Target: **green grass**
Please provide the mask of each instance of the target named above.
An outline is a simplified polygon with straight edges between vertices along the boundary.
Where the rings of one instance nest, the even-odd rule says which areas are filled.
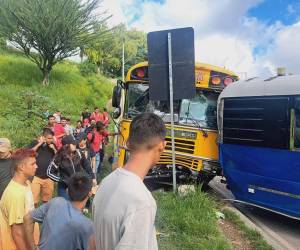
[[[221,250],[231,249],[230,245],[228,242],[220,232],[217,225],[217,219],[215,211],[216,205],[205,193],[198,191],[191,193],[184,197],[179,196],[170,192],[158,192],[154,193],[158,208],[156,225],[159,233],[163,233],[158,237],[159,249],[186,250],[216,249]]]
[[[225,216],[226,220],[230,221],[236,225],[242,234],[242,236],[249,240],[251,245],[252,249],[259,250],[271,250],[273,249],[263,238],[260,233],[255,230],[251,229],[245,225],[245,223],[241,221],[241,220],[238,215],[231,211],[225,208],[222,212],[226,215]]]
[[[63,61],[55,66],[50,77],[50,86],[46,87],[42,86],[42,76],[37,66],[19,53],[15,52],[0,51],[0,137],[7,137],[12,140],[14,147],[20,147],[25,145],[40,133],[41,129],[46,123],[42,113],[48,109],[51,113],[58,109],[66,116],[71,118],[73,122],[77,121],[84,106],[89,106],[91,110],[95,106],[104,107],[111,96],[113,86],[110,80],[102,76],[95,76],[84,77],[79,73],[78,64],[68,61]]]

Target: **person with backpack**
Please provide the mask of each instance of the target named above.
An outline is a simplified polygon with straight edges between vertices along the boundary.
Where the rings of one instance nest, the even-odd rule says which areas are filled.
[[[69,179],[74,173],[81,172],[86,172],[93,181],[94,185],[96,184],[95,176],[91,168],[90,162],[87,159],[83,153],[82,155],[76,146],[77,142],[73,136],[69,135],[62,138],[62,142],[63,146],[59,151],[54,159],[50,164],[47,170],[47,174],[50,178],[58,183],[58,196],[63,197],[69,199],[66,191],[68,184]]]

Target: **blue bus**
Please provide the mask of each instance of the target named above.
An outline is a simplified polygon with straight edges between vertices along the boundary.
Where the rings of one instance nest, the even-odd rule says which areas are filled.
[[[218,103],[219,147],[220,162],[229,187],[236,200],[270,210],[294,218],[300,218],[300,76],[292,75],[275,77],[265,80],[257,78],[235,82],[227,87],[219,96]]]

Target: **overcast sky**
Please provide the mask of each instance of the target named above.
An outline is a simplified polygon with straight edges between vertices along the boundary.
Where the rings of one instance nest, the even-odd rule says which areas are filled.
[[[239,73],[247,72],[248,77],[260,75],[265,76],[275,73],[276,67],[286,67],[288,73],[300,74],[300,0],[104,0],[102,4],[113,16],[110,21],[110,25],[116,25],[124,22],[128,28],[136,28],[145,32],[190,26],[195,29],[195,38],[196,60],[202,62],[209,63],[225,67]]]

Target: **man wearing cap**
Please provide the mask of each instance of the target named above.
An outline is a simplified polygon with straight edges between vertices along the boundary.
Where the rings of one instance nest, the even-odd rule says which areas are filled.
[[[11,162],[11,144],[8,138],[0,138],[0,200],[5,189],[10,181],[12,177]]]

